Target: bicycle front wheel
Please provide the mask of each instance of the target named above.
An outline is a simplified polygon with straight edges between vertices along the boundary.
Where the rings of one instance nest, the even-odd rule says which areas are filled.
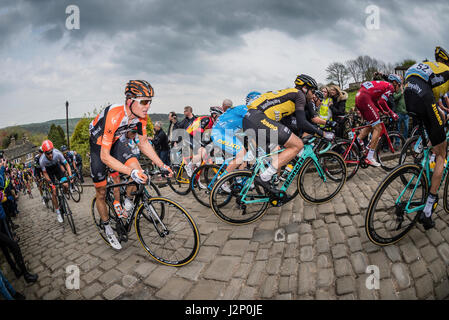
[[[318,165],[310,158],[305,161],[299,173],[298,186],[297,186],[299,193],[304,200],[311,203],[318,204],[327,202],[333,199],[339,192],[345,183],[346,179],[346,166],[344,161],[340,155],[332,151],[321,154],[317,154],[318,160]]]
[[[354,143],[351,147],[352,140],[339,140],[336,144],[332,146],[331,150],[340,154],[343,158],[345,162],[347,169],[347,180],[351,179],[355,175],[358,170],[360,166],[360,161],[361,155],[358,146]]]
[[[217,182],[219,176],[223,171],[219,172],[220,168],[218,165],[213,165],[207,164],[199,167],[193,172],[191,182],[190,181],[192,193],[197,201],[204,206],[210,207],[209,200],[210,195],[213,185],[211,185],[214,178],[217,179],[213,182]]]
[[[67,218],[68,222],[73,233],[76,234],[76,228],[73,217],[72,212],[67,202],[65,200],[64,202],[64,206],[65,214]]]
[[[215,215],[223,221],[227,223],[240,225],[253,222],[261,218],[267,210],[269,202],[269,198],[263,188],[254,184],[248,185],[253,173],[250,171],[237,170],[227,174],[218,181],[213,188],[210,197],[210,205]]]
[[[390,148],[390,145],[385,135],[381,138],[378,144],[376,152],[377,161],[381,164],[382,169],[387,171],[391,171],[397,164],[396,156],[399,156],[403,146],[404,146],[405,140],[401,134],[397,132],[392,132],[388,134],[393,148],[393,152]]]
[[[177,203],[169,199],[161,197],[154,197],[145,201],[145,203],[141,204],[136,213],[134,222],[137,236],[142,246],[152,258],[164,265],[180,267],[189,263],[195,258],[198,253],[200,245],[200,235],[197,227],[193,219],[185,209]],[[159,212],[163,207],[163,214]]]
[[[422,174],[419,182],[418,179],[421,169],[419,166],[411,164],[405,164],[396,168],[390,173],[385,178],[378,187],[370,201],[366,215],[365,228],[368,238],[377,245],[382,246],[393,244],[403,238],[416,223],[419,211],[411,211],[425,203],[428,193],[428,183],[426,175]]]
[[[187,195],[190,191],[190,179],[187,174],[185,168],[184,164],[180,165],[182,166],[176,165],[177,166],[172,166],[173,176],[172,178],[167,178],[167,183],[172,190],[176,193],[180,195]]]

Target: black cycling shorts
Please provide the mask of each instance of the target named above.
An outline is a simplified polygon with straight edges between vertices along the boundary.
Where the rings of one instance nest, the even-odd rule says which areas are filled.
[[[100,157],[101,146],[94,143],[90,140],[90,158],[91,176],[94,183],[98,183],[102,182],[106,180],[108,174],[108,170],[106,165],[102,161]],[[110,155],[122,163],[124,163],[133,157],[137,158],[135,154],[132,152],[131,148],[128,143],[119,139],[112,146],[110,153]]]
[[[407,79],[404,91],[404,98],[406,105],[407,112],[412,112],[416,114],[418,118],[422,120],[432,145],[435,146],[445,141],[446,137],[443,120],[439,114],[436,102],[430,85],[419,77],[412,76]]]
[[[282,146],[287,142],[292,134],[291,130],[286,126],[281,123],[271,119],[266,116],[263,112],[256,109],[249,109],[245,115],[243,119],[242,124],[243,129],[250,138],[254,132],[255,136],[257,145],[263,147],[263,146],[267,147],[271,144],[274,144]],[[264,138],[264,141],[259,140]],[[252,132],[250,131],[255,130]],[[264,149],[268,150],[267,148]]]
[[[52,166],[46,167],[46,171],[48,175],[53,183],[60,182],[60,181],[64,176],[65,178],[65,174],[64,172],[59,164],[57,164]]]

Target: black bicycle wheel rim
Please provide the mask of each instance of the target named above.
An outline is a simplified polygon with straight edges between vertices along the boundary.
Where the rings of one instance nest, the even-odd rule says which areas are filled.
[[[194,260],[199,251],[200,243],[200,235],[197,227],[193,219],[184,208],[174,201],[163,197],[155,197],[147,200],[147,206],[152,206],[156,203],[163,202],[162,207],[166,208],[176,208],[176,213],[172,215],[168,216],[166,210],[163,222],[169,230],[168,235],[161,237],[156,230],[150,237],[149,232],[155,230],[152,219],[147,213],[144,213],[145,207],[143,203],[137,210],[134,222],[137,236],[142,246],[153,259],[164,265],[180,267],[189,263]],[[186,232],[188,239],[182,239],[186,254],[179,255],[174,253],[173,256],[182,257],[177,259],[163,257],[154,249],[155,243],[171,242],[175,229],[172,227],[180,228],[181,223],[172,223],[172,219],[181,218],[184,222],[185,228],[189,228],[190,232]],[[161,252],[168,252],[169,250],[177,252],[180,247],[170,246],[170,248]],[[176,233],[180,237],[184,236],[184,227],[182,231]],[[144,222],[146,227],[144,232]],[[158,205],[153,207],[160,207]]]
[[[346,166],[347,177],[346,180],[351,179],[357,172],[360,166],[360,151],[355,143],[351,146],[352,141],[348,140],[341,140],[335,144],[331,149],[333,151],[338,153],[343,157],[347,151],[350,146],[351,148],[346,156],[346,159],[344,159]]]
[[[223,221],[232,224],[241,225],[253,222],[261,218],[266,212],[268,208],[269,201],[260,202],[261,207],[253,213],[248,213],[247,209],[249,205],[246,205],[240,202],[241,198],[239,194],[241,189],[246,183],[246,181],[254,174],[250,171],[243,171],[239,170],[230,173],[221,178],[213,187],[210,197],[210,205],[215,215]],[[248,199],[268,199],[265,190],[258,186],[254,186],[252,189]],[[229,183],[231,190],[231,194],[222,192],[221,186],[225,183]],[[226,204],[228,204],[232,207],[226,208],[223,202],[216,199],[217,197],[223,194],[226,194]],[[238,182],[238,178],[242,181]],[[241,210],[240,214],[237,210]],[[246,216],[246,219],[241,217]]]
[[[396,132],[390,132],[389,135],[390,140],[394,148],[395,152],[392,154],[386,137],[384,135],[381,139],[378,144],[376,152],[377,161],[379,162],[382,168],[387,171],[390,171],[397,166],[397,162],[394,159],[396,154],[400,157],[400,151],[403,148],[405,141],[404,137],[400,133]],[[394,147],[399,139],[400,143],[399,147]],[[385,153],[384,149],[388,149]]]
[[[173,173],[174,173],[172,178],[167,178],[167,183],[172,190],[176,193],[180,195],[187,195],[190,191],[190,179],[188,179],[188,182],[180,181],[177,180],[177,177],[180,170],[181,170],[180,178],[181,178],[185,175],[184,179],[188,178],[183,167],[184,166],[173,166],[172,169]],[[184,190],[181,190],[181,186],[188,187]]]
[[[210,207],[209,200],[211,190],[207,191],[208,190],[202,190],[198,182],[199,178],[201,183],[204,183],[207,188],[211,181],[208,177],[209,170],[216,169],[217,173],[220,168],[218,165],[214,165],[206,164],[208,165],[203,165],[199,167],[193,172],[191,181],[190,186],[192,193],[197,201],[204,206]],[[202,182],[201,181],[201,176],[206,174],[206,178]],[[200,176],[197,178],[198,174]]]
[[[365,221],[365,231],[370,241],[377,245],[384,246],[393,244],[401,240],[410,230],[416,224],[419,212],[415,212],[413,218],[410,218],[409,214],[402,214],[401,206],[405,206],[406,195],[404,198],[404,203],[401,203],[390,208],[392,212],[388,213],[388,207],[387,209],[380,207],[376,210],[379,203],[385,207],[387,198],[395,199],[389,194],[382,200],[382,196],[387,188],[392,185],[392,190],[395,190],[399,194],[404,191],[407,184],[403,184],[401,177],[409,173],[418,177],[421,169],[417,166],[410,164],[405,164],[396,168],[386,176],[376,190],[371,199],[367,211]],[[381,220],[382,219],[387,220],[383,217],[393,217],[395,216],[401,215],[406,218],[410,223],[403,231],[394,236],[384,236],[380,235],[380,230],[382,230],[380,221],[386,225],[391,225],[390,224]],[[428,194],[428,183],[425,175],[422,175],[421,182],[421,198],[413,201],[414,205],[418,205],[423,204]],[[412,190],[415,184],[411,183],[408,190]],[[392,184],[396,179],[399,187]],[[379,214],[376,216],[377,211]],[[391,226],[389,229],[393,229]],[[395,221],[397,222],[397,217]]]
[[[306,160],[301,169],[299,173],[298,185],[298,189],[300,194],[304,200],[311,203],[318,204],[325,203],[333,199],[340,191],[344,185],[346,181],[346,166],[343,159],[336,153],[332,151],[317,155],[320,164],[322,163],[322,159],[333,159],[332,162],[334,165],[338,166],[338,171],[340,171],[341,177],[338,179],[330,179],[326,171],[326,166],[322,167],[322,171],[323,170],[329,185],[333,182],[338,183],[334,191],[328,195],[322,198],[316,197],[317,193],[315,193],[315,196],[311,195],[305,188],[311,186],[310,182],[304,179],[314,179],[310,178],[310,172],[318,172],[315,162],[310,158]],[[317,187],[314,182],[312,190],[323,191],[324,189]],[[324,179],[317,176],[316,182],[322,181],[324,184]]]

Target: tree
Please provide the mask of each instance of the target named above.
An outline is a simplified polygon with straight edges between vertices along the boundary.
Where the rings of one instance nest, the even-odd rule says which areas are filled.
[[[149,115],[147,117],[147,123],[146,128],[147,132],[147,136],[150,137],[154,136],[154,129],[152,121]]]
[[[52,124],[48,133],[48,138],[53,144],[55,148],[59,149],[61,146],[66,144],[65,134],[64,131],[61,126]]]
[[[328,75],[326,79],[329,80],[337,82],[339,86],[343,89],[343,88],[350,76],[349,77],[349,72],[343,63],[334,62],[329,65],[326,69],[326,71]]]
[[[406,59],[399,63],[399,66],[401,66],[405,68],[408,68],[417,63],[415,62],[417,61],[410,59]]]
[[[349,60],[345,62],[346,68],[353,79],[355,83],[360,82],[361,82],[362,78],[360,67],[358,63],[354,60]]]
[[[74,150],[82,156],[84,163],[88,163],[87,154],[90,150],[89,141],[90,136],[89,131],[89,125],[93,118],[84,117],[79,120],[75,127],[74,131],[71,137],[71,149]]]
[[[376,71],[380,71],[385,65],[386,64],[381,61],[376,59],[366,55],[364,56],[360,56],[355,59],[354,62],[357,65],[358,73],[360,77],[360,81],[365,81],[374,79],[373,78],[373,76]]]

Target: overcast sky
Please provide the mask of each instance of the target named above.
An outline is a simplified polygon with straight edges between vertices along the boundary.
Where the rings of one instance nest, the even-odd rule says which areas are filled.
[[[396,63],[406,58],[421,60],[425,58],[433,59],[433,50],[437,44],[449,49],[449,36],[447,31],[449,11],[448,1],[354,1],[240,0],[138,0],[116,1],[96,0],[72,1],[54,0],[1,0],[0,5],[0,127],[65,118],[65,100],[70,102],[69,117],[78,117],[107,103],[124,103],[124,86],[129,79],[146,79],[154,86],[155,94],[150,112],[167,113],[172,110],[182,113],[184,106],[191,105],[196,113],[206,113],[210,105],[218,105],[227,97],[236,105],[242,103],[246,94],[251,90],[266,91],[291,87],[297,74],[305,73],[315,77],[320,82],[326,82],[325,68],[334,61],[344,62],[360,55],[369,55],[385,62]],[[73,21],[65,9],[70,5],[78,6],[80,13],[80,29],[68,30],[66,20]],[[366,11],[371,4],[379,7],[379,29],[367,28],[366,23],[372,21],[372,11]]]

